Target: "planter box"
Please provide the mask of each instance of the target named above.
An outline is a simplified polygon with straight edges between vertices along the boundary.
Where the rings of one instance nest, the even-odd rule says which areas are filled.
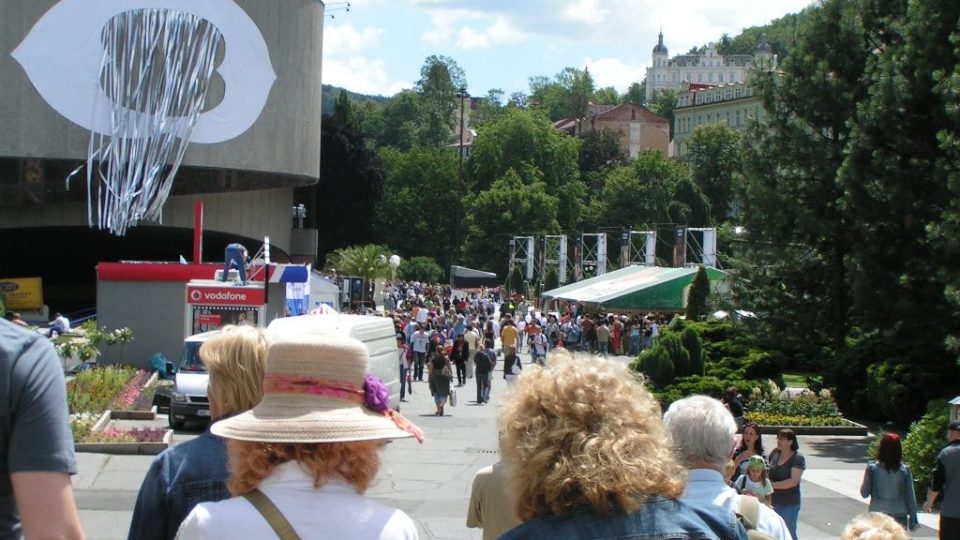
[[[75,452],[99,453],[123,455],[155,455],[160,453],[171,445],[173,434],[173,430],[166,430],[162,442],[142,443],[75,443]]]
[[[759,427],[761,434],[771,434],[775,435],[782,429],[792,429],[796,435],[809,435],[864,436],[868,435],[868,427],[848,420],[850,425],[844,426],[801,426],[779,425],[760,425]]]
[[[129,411],[113,411],[115,410],[108,411],[110,414],[110,419],[119,420],[154,420],[157,413],[157,407],[153,406],[150,411],[137,411],[133,410]]]

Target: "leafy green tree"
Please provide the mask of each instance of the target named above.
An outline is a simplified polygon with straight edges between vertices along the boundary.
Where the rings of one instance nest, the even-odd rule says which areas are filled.
[[[646,100],[646,80],[640,83],[634,82],[629,86],[627,91],[623,96],[622,103],[631,103],[643,106]]]
[[[464,256],[468,263],[476,267],[494,271],[500,275],[507,275],[508,242],[511,237],[523,231],[540,231],[550,234],[559,230],[557,215],[559,204],[558,198],[547,193],[546,187],[543,182],[524,183],[515,171],[509,170],[503,177],[495,181],[488,190],[466,196],[464,200],[465,228]]]
[[[403,260],[399,269],[404,279],[410,281],[419,281],[429,283],[439,283],[444,275],[444,270],[432,257],[417,256]]]
[[[451,244],[455,226],[459,163],[457,154],[446,148],[432,147],[416,147],[404,153],[394,148],[383,148],[380,152],[384,181],[383,194],[372,216],[377,240],[394,247],[404,256],[424,255],[449,266],[454,248]]]
[[[505,93],[500,89],[490,89],[487,94],[472,111],[470,115],[470,123],[471,127],[480,128],[494,121],[500,116],[504,109],[503,98]]]
[[[871,82],[868,94],[848,122],[852,127],[840,178],[844,193],[844,208],[849,214],[850,258],[854,263],[850,277],[854,308],[864,328],[882,330],[891,341],[906,340],[925,352],[908,365],[872,366],[878,374],[887,366],[890,372],[876,379],[905,384],[904,393],[918,399],[912,408],[896,406],[896,412],[921,413],[925,400],[941,395],[939,389],[916,385],[914,371],[929,373],[933,379],[954,380],[958,374],[943,345],[945,337],[960,330],[954,310],[944,295],[944,275],[952,275],[958,258],[948,252],[954,240],[929,235],[948,212],[955,193],[950,191],[950,174],[956,174],[956,161],[943,153],[943,143],[960,131],[958,118],[947,111],[956,109],[957,97],[952,91],[942,91],[936,82],[947,73],[955,74],[960,62],[956,54],[960,5],[927,1],[887,2],[864,0],[860,12],[865,41],[870,44],[863,76]]]
[[[325,117],[322,122],[320,172],[323,181],[315,185],[296,189],[293,202],[305,204],[308,210],[305,225],[319,229],[321,233],[318,238],[318,254],[322,256],[337,248],[372,241],[374,232],[370,213],[380,199],[383,191],[383,180],[380,161],[375,152],[367,147],[363,136],[353,125],[340,123],[331,117]]]
[[[729,217],[733,200],[732,196],[735,178],[741,173],[742,167],[740,159],[740,135],[725,124],[715,123],[696,127],[688,139],[689,157],[693,180],[709,200],[711,216],[719,223]]]
[[[688,319],[695,321],[703,320],[707,314],[707,301],[710,291],[710,280],[704,267],[700,266],[691,284],[689,289],[686,310],[686,315]]]
[[[547,194],[559,198],[561,225],[565,227],[571,226],[579,221],[581,204],[586,190],[579,181],[579,172],[577,162],[578,141],[554,129],[549,120],[541,114],[514,108],[507,108],[499,118],[484,129],[472,147],[470,160],[466,163],[467,183],[469,190],[475,193],[486,190],[491,187],[494,181],[505,176],[511,170],[526,183],[542,182]],[[536,231],[541,229],[521,224],[514,232],[521,230]]]
[[[582,118],[587,116],[588,110],[588,103],[595,100],[595,89],[593,79],[587,69],[581,70],[567,66],[560,72],[556,74],[553,80],[543,76],[531,77],[529,81],[530,89],[530,100],[539,109],[545,112],[552,122],[562,118]]]
[[[455,112],[460,107],[458,93],[461,88],[466,88],[466,80],[464,72],[453,59],[443,56],[430,55],[425,61],[420,73],[420,78],[416,86],[416,90],[420,98],[422,113],[420,132],[420,142],[425,145],[445,145],[450,137],[454,124]]]
[[[350,275],[363,278],[366,283],[371,283],[378,278],[388,278],[391,273],[388,260],[393,251],[389,248],[381,245],[368,244],[360,246],[355,246],[339,249],[327,255],[325,263],[326,268],[335,270],[342,275]]]
[[[381,129],[377,133],[375,140],[379,146],[392,146],[403,150],[407,150],[419,143],[420,121],[422,110],[419,95],[411,90],[403,90],[388,101],[385,105],[376,124]]]
[[[559,276],[557,270],[551,266],[546,273],[544,284],[545,290],[551,290],[559,287]]]
[[[594,102],[603,105],[617,105],[622,102],[621,97],[614,87],[610,86],[597,89],[594,93]]]
[[[649,103],[649,107],[652,111],[668,120],[670,127],[670,139],[673,140],[674,136],[674,111],[677,101],[677,94],[675,90],[668,88],[664,88],[656,92],[651,103]]]
[[[611,128],[586,132],[580,136],[581,144],[579,156],[579,167],[582,175],[592,172],[599,172],[628,160],[625,150],[621,146],[619,133]]]
[[[674,187],[672,199],[668,205],[667,212],[671,223],[684,224],[691,227],[705,227],[713,224],[710,215],[710,206],[709,201],[705,195],[689,176],[685,174],[678,179]]]
[[[335,121],[341,124],[347,124],[351,122],[352,118],[351,103],[347,94],[347,91],[342,89],[338,95],[335,104],[332,116]]]
[[[836,1],[812,9],[798,26],[795,48],[783,65],[783,78],[768,73],[754,74],[754,83],[763,99],[767,115],[764,125],[756,125],[745,138],[745,180],[736,197],[743,202],[742,222],[747,241],[739,268],[740,277],[752,285],[753,301],[768,311],[762,322],[779,343],[801,357],[824,358],[822,347],[831,346],[833,351],[842,351],[849,324],[851,295],[849,289],[849,217],[843,210],[843,190],[837,181],[837,173],[844,159],[845,144],[850,134],[849,119],[858,104],[867,98],[868,86],[863,74],[866,57],[872,54],[870,44],[864,38],[856,4]]]

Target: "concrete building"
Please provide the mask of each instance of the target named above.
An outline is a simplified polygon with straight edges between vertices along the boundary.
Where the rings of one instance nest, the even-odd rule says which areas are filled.
[[[658,43],[652,51],[652,65],[646,70],[646,99],[649,104],[658,91],[665,89],[680,91],[684,83],[723,84],[747,80],[752,68],[777,69],[777,56],[773,54],[765,34],[762,34],[756,51],[751,55],[723,55],[719,54],[715,43],[708,44],[704,53],[681,55],[670,58],[661,32],[658,36]]]
[[[676,157],[683,157],[689,150],[687,140],[697,126],[722,122],[735,131],[745,131],[751,121],[763,118],[764,112],[761,97],[755,94],[748,82],[737,82],[718,85],[708,85],[692,83],[685,83],[678,95],[677,104],[674,110],[674,148]]]
[[[298,255],[309,261],[316,255],[316,230],[294,230],[291,215],[294,188],[318,182],[321,130],[321,77],[324,4],[316,0],[213,0],[201,2],[128,0],[120,10],[117,2],[88,3],[84,0],[10,0],[0,3],[0,157],[0,233],[6,242],[0,277],[42,276],[46,298],[52,309],[64,312],[94,305],[96,263],[126,259],[176,261],[179,255],[190,256],[195,201],[204,201],[204,247],[210,261],[221,261],[225,244],[242,241],[254,253],[265,235],[270,237],[275,261]],[[147,119],[156,111],[139,111],[136,104],[123,102],[104,82],[83,83],[91,65],[102,70],[105,31],[114,27],[124,38],[135,34],[116,23],[124,12],[144,20],[161,11],[188,13],[221,32],[215,62],[204,103],[162,211],[162,221],[141,221],[121,237],[90,226],[88,220],[97,213],[96,201],[88,208],[87,168],[101,116],[109,120],[112,105]],[[101,185],[95,175],[90,188],[95,200]],[[249,103],[252,88],[260,91],[260,102]],[[156,69],[165,61],[154,59],[147,69]]]
[[[618,106],[589,104],[589,115],[585,119],[566,118],[553,123],[556,128],[575,136],[579,136],[594,131],[612,130],[618,133],[621,147],[632,160],[645,150],[657,150],[665,157],[670,155],[670,125],[668,120],[641,106],[631,103],[625,103]]]

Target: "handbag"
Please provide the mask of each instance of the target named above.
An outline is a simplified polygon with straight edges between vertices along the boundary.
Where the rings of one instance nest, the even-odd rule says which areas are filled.
[[[449,400],[450,404],[453,408],[457,406],[457,395],[455,390],[451,388],[450,393]]]

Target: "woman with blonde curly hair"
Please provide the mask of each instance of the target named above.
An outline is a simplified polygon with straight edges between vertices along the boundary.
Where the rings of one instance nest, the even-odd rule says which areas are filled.
[[[185,539],[253,538],[370,539],[415,539],[419,536],[412,520],[403,512],[364,497],[380,466],[379,451],[387,440],[413,436],[422,441],[422,432],[389,407],[389,389],[368,373],[369,359],[366,347],[356,339],[340,336],[276,335],[267,352],[267,362],[262,401],[250,411],[213,424],[212,432],[228,440],[230,475],[228,486],[233,499],[199,505],[185,518],[177,537]]]
[[[573,357],[563,349],[553,352],[546,367],[530,367],[517,381],[506,398],[499,419],[505,461],[511,463],[518,517],[526,522],[503,535],[500,540],[558,538],[626,538],[644,534],[673,539],[698,538],[724,539],[745,538],[745,531],[732,514],[715,508],[692,508],[677,500],[684,490],[686,472],[672,452],[672,444],[662,422],[660,406],[634,372],[618,362],[592,357]]]

